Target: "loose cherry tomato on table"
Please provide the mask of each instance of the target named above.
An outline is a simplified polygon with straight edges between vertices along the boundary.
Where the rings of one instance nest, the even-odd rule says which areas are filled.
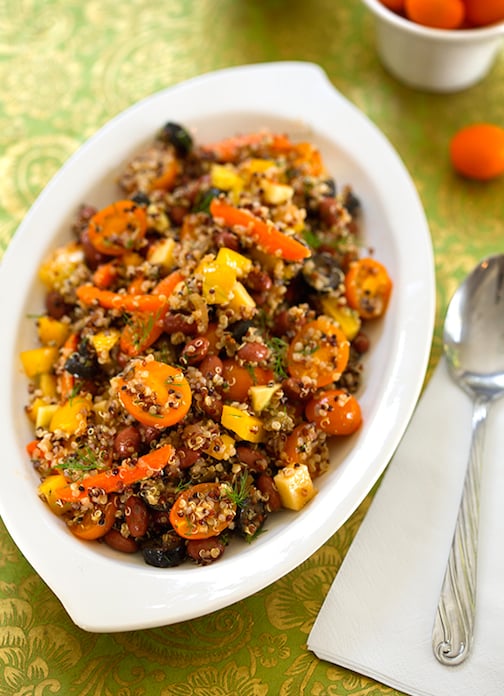
[[[469,178],[483,181],[491,179],[504,174],[504,128],[490,123],[475,123],[461,129],[455,134],[450,143],[450,156],[453,167],[461,175]]]
[[[287,365],[290,376],[296,379],[301,379],[306,376],[313,379],[317,388],[325,386],[339,379],[348,364],[350,345],[348,340],[335,321],[323,315],[303,325],[291,342],[287,352]]]
[[[364,319],[373,319],[381,317],[387,308],[392,289],[392,282],[385,267],[381,263],[370,257],[365,257],[352,263],[346,275],[345,280],[346,295],[348,304],[352,309],[356,310],[360,317]]]
[[[131,251],[139,246],[145,235],[147,227],[146,211],[131,200],[120,200],[98,211],[90,220],[88,229],[89,239],[93,247],[105,255],[119,256]]]
[[[227,528],[233,520],[236,514],[236,504],[230,495],[232,489],[229,484],[214,482],[208,482],[195,485],[183,491],[175,501],[170,511],[169,518],[174,530],[178,535],[188,539],[203,539],[217,536]]]
[[[311,422],[315,423],[320,429],[330,435],[349,435],[355,432],[360,426],[362,422],[362,415],[359,403],[355,397],[342,389],[322,391],[308,402],[305,409],[306,418]]]

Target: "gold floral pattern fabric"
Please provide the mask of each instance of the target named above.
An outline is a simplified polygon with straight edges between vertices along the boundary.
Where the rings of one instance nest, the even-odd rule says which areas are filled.
[[[504,179],[480,184],[463,180],[454,173],[448,159],[448,140],[459,127],[478,120],[504,124],[504,55],[500,55],[489,76],[473,88],[446,96],[413,91],[390,77],[376,59],[372,19],[359,0],[288,0],[130,0],[120,3],[109,0],[1,0],[0,5],[0,254],[6,249],[21,220],[47,182],[73,152],[104,123],[137,100],[196,75],[228,66],[278,60],[305,60],[320,63],[337,89],[373,120],[393,144],[413,177],[426,211],[434,245],[437,283],[437,316],[430,368],[434,366],[441,352],[441,325],[446,305],[459,280],[484,256],[504,250]],[[53,693],[68,696],[299,696],[383,696],[399,692],[366,678],[320,660],[306,649],[306,639],[324,598],[371,501],[373,491],[343,527],[307,561],[279,581],[243,601],[202,618],[162,628],[114,634],[88,634],[74,625],[56,598],[19,552],[0,522],[0,696],[45,696]]]

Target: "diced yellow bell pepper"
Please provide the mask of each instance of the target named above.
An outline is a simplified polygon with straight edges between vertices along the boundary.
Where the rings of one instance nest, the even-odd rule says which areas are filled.
[[[46,346],[50,345],[59,347],[63,345],[67,338],[70,332],[70,328],[68,324],[53,318],[47,315],[43,315],[38,320],[37,324],[38,336],[41,343]]]
[[[47,403],[42,397],[36,397],[26,408],[26,412],[30,420],[34,423],[36,423],[38,410],[43,406],[47,405]]]
[[[243,307],[253,308],[257,305],[254,300],[243,285],[237,280],[232,287],[231,292],[231,298],[229,301],[229,307],[237,312]]]
[[[56,396],[57,390],[57,382],[55,374],[46,373],[42,373],[39,377],[39,381],[38,386],[41,391],[43,396],[51,398]]]
[[[109,361],[109,354],[111,349],[116,345],[120,338],[120,332],[115,329],[106,329],[95,334],[89,336],[89,341],[93,346],[97,354],[99,362],[102,363]]]
[[[169,271],[175,264],[174,255],[175,241],[171,238],[166,238],[150,246],[147,256],[148,261],[152,264],[161,266]]]
[[[54,514],[61,515],[66,511],[71,508],[71,504],[69,503],[62,504],[57,497],[58,491],[66,487],[68,484],[63,474],[58,473],[49,476],[39,484],[38,491],[40,498],[46,502]]]
[[[261,181],[262,198],[265,202],[272,205],[279,205],[287,202],[292,199],[295,190],[290,185],[274,182],[264,178]]]
[[[212,186],[221,190],[231,192],[236,202],[244,186],[244,182],[232,165],[212,164],[210,171],[210,178]]]
[[[49,425],[56,411],[60,407],[56,404],[44,404],[38,407],[36,415],[35,428],[48,428]]]
[[[268,406],[274,394],[280,389],[281,385],[279,384],[275,384],[271,386],[265,385],[255,385],[249,388],[249,393],[254,411],[258,414]]]
[[[248,274],[252,267],[252,260],[229,248],[225,247],[221,247],[216,258],[216,263],[224,267],[235,271],[236,277],[240,278]]]
[[[228,405],[224,405],[221,417],[221,424],[228,429],[236,433],[240,439],[256,443],[262,441],[263,437],[263,424],[261,420],[255,416],[249,414],[239,408]]]
[[[275,475],[274,480],[282,502],[283,507],[297,511],[306,505],[317,493],[310,476],[308,467],[304,464],[296,464],[296,465],[284,467]]]
[[[48,428],[51,432],[61,431],[66,435],[79,435],[83,433],[87,426],[87,417],[92,406],[89,398],[77,396],[70,399],[62,405],[57,408],[50,421]]]
[[[338,305],[336,298],[326,297],[321,300],[322,309],[324,313],[336,321],[347,338],[351,341],[359,332],[361,325],[361,319],[356,311],[345,305]]]
[[[275,161],[268,159],[252,158],[243,163],[243,168],[253,173],[263,173],[268,170],[275,166]]]
[[[217,460],[226,460],[233,456],[236,452],[235,441],[232,437],[225,433],[223,433],[219,436],[212,440],[212,444],[207,449],[203,450],[205,453]]]
[[[81,264],[84,259],[84,254],[81,246],[75,242],[72,242],[54,250],[50,256],[43,262],[39,269],[39,279],[50,289],[58,289],[66,279],[70,277],[77,267]]]
[[[37,348],[25,350],[20,353],[21,362],[26,376],[30,379],[34,379],[37,375],[50,372],[58,357],[58,348],[51,346],[46,346]]]
[[[233,269],[225,267],[215,261],[211,261],[203,265],[200,270],[203,275],[203,283],[202,290],[205,301],[210,304],[224,304],[230,302],[232,289],[236,282],[236,273]]]

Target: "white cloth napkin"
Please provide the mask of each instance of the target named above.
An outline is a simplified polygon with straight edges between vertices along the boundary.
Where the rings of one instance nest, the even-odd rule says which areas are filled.
[[[337,575],[309,637],[308,646],[319,657],[365,675],[413,696],[504,696],[504,398],[493,403],[487,424],[483,462],[475,638],[471,656],[459,666],[442,666],[434,657],[431,646],[431,632],[451,541],[469,452],[472,405],[469,397],[452,382],[442,358],[424,392],[406,432],[377,492],[369,510]]]

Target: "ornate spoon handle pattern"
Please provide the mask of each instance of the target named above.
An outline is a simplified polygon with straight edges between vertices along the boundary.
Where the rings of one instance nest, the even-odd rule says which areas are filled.
[[[433,629],[432,642],[434,653],[439,662],[445,665],[457,665],[464,661],[470,652],[473,637],[476,597],[478,534],[479,523],[480,479],[485,425],[489,401],[484,398],[475,399],[472,421],[472,437],[467,472],[446,571],[442,587]]]

